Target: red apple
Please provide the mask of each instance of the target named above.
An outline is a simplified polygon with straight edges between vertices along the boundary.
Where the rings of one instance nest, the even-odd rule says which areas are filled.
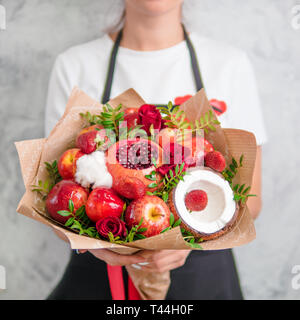
[[[170,225],[170,211],[166,203],[160,198],[156,196],[145,195],[145,196],[134,201],[128,206],[125,215],[125,221],[128,227],[131,228],[135,225],[138,225],[142,218],[143,221],[140,228],[147,228],[147,230],[142,233],[145,237],[150,237],[158,234]]]
[[[88,191],[76,183],[70,180],[62,180],[55,185],[49,193],[46,200],[46,207],[48,212],[53,219],[63,224],[70,218],[70,216],[64,217],[56,212],[63,210],[68,210],[70,198],[73,202],[74,206],[74,212],[82,206],[85,205],[88,198]]]
[[[74,149],[69,149],[64,152],[60,158],[58,162],[58,170],[60,174],[63,179],[73,179],[75,175],[76,171],[76,162],[80,157],[84,155],[78,148],[72,148]]]
[[[87,201],[86,206],[86,213],[89,218],[94,222],[96,222],[102,218],[112,216],[120,218],[122,214],[125,202],[121,199],[113,189],[99,187],[94,189],[90,194]]]

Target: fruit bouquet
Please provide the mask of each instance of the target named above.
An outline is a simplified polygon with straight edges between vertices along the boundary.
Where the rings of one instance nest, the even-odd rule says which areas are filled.
[[[65,236],[73,249],[86,249],[107,248],[123,254],[130,254],[142,249],[179,249],[210,250],[230,248],[247,243],[255,238],[255,229],[246,204],[247,198],[255,195],[249,194],[255,160],[256,144],[254,135],[243,130],[222,129],[203,89],[180,106],[158,107],[146,104],[132,88],[102,106],[75,87],[70,97],[64,114],[47,139],[16,142],[26,191],[16,211],[50,226]],[[169,272],[160,274],[148,274],[129,266],[127,270],[142,299],[164,299],[170,283]]]

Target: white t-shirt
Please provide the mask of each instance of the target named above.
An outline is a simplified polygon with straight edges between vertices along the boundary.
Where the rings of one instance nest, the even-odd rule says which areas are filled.
[[[227,103],[227,111],[218,117],[223,128],[236,128],[251,131],[256,135],[258,146],[267,141],[253,70],[247,56],[243,51],[207,38],[191,33],[190,38],[195,49],[205,90],[208,98],[222,100]],[[137,51],[121,47],[119,48],[111,94],[111,99],[129,88],[134,88],[148,104],[167,104],[170,100],[174,102],[177,97],[196,94],[196,87],[192,71],[189,52],[185,41],[166,49],[154,51]],[[109,60],[113,42],[107,34],[98,39],[69,49],[57,57],[50,79],[45,119],[45,127],[47,136],[63,113],[69,96],[73,87],[77,86],[93,98],[100,102],[106,78]]]

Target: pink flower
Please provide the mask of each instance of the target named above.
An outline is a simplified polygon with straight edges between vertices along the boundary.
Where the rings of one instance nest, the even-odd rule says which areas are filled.
[[[109,238],[108,234],[111,232],[115,238],[116,237],[118,236],[121,238],[125,238],[126,236],[126,227],[125,222],[116,217],[110,216],[112,217],[107,217],[99,220],[96,224],[96,228],[100,236],[104,237],[105,238]]]

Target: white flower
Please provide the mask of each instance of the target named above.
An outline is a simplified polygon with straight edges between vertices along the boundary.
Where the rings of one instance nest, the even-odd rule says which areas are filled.
[[[76,163],[76,168],[75,181],[84,187],[90,187],[92,184],[92,188],[100,187],[105,187],[112,188],[112,177],[108,171],[106,165],[105,160],[105,156],[104,152],[100,151],[96,151],[90,154],[87,154],[79,158]]]

